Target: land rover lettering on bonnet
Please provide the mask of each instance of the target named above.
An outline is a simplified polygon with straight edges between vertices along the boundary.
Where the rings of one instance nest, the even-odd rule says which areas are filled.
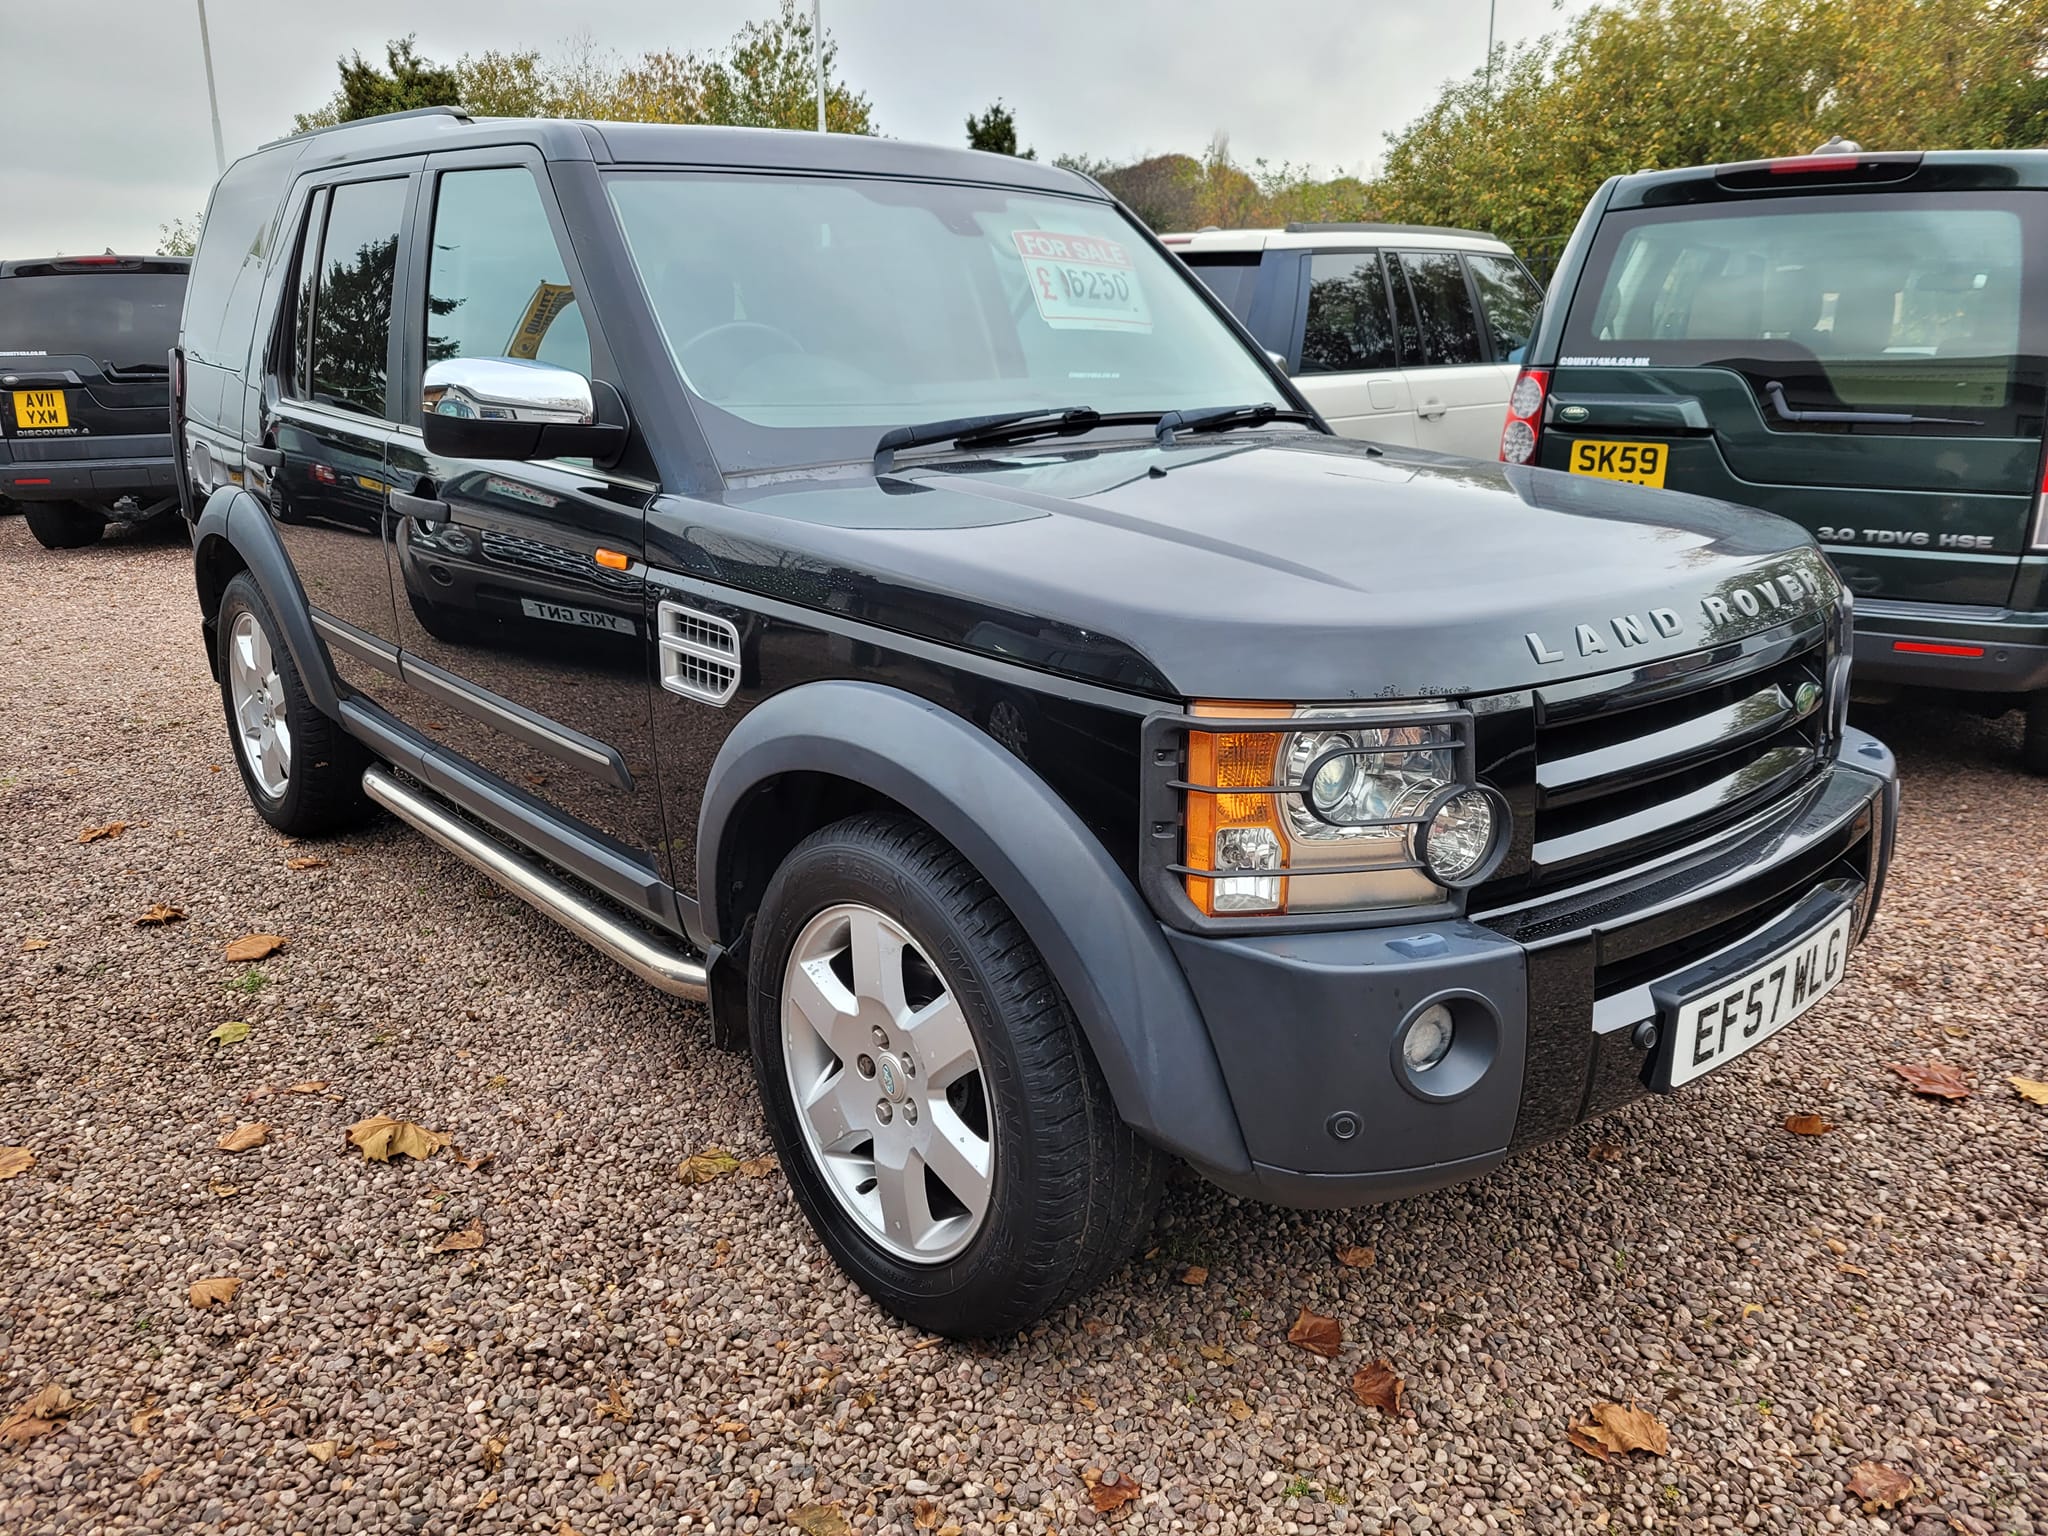
[[[1249,1197],[1302,1206],[1359,1205],[1453,1184],[1639,1095],[1676,1088],[1789,1031],[1839,980],[1878,908],[1895,820],[1891,757],[1844,718],[1850,603],[1807,534],[1769,515],[1602,478],[1454,460],[1337,437],[1226,309],[1090,179],[1048,164],[863,138],[645,124],[482,121],[435,109],[304,134],[237,162],[213,192],[184,319],[175,435],[206,647],[254,812],[291,836],[341,833],[386,810],[660,990],[704,1003],[715,1039],[748,1055],[791,1191],[837,1261],[888,1311],[945,1335],[1008,1334],[1099,1283],[1143,1240],[1169,1163]]]

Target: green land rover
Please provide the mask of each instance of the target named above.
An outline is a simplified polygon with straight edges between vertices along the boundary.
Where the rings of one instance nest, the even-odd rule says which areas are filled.
[[[2044,388],[2048,388],[2048,152],[1863,153],[1847,152],[1612,177],[1590,201],[1559,265],[1504,428],[1501,459],[1700,493],[1780,513],[1811,529],[1856,597],[1855,682],[1860,694],[1923,686],[1954,691],[1993,715],[2025,708],[2025,765],[2048,774],[2048,480],[2043,480]]]

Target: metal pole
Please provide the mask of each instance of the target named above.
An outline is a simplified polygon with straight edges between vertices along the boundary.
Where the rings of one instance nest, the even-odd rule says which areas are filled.
[[[1491,81],[1493,70],[1495,39],[1495,18],[1498,0],[1489,0],[1489,16],[1485,76],[1485,93],[1489,103],[1491,98]]]
[[[223,140],[204,0],[197,0],[198,15],[211,117],[211,122],[218,174],[225,173],[225,161]]]
[[[814,65],[816,88],[817,114],[817,130],[822,134],[827,132],[826,113],[826,92],[820,14],[821,0],[813,0],[812,9]]]

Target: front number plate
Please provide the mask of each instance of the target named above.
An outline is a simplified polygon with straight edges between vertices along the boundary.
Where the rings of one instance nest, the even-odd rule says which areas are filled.
[[[12,393],[13,416],[17,427],[21,431],[60,429],[69,428],[68,407],[64,390],[20,390]]]
[[[1838,984],[1844,975],[1854,912],[1847,907],[1760,965],[1676,1005],[1669,1085],[1674,1088],[1721,1066],[1753,1048],[1808,1010]]]
[[[1667,445],[1654,442],[1624,442],[1582,439],[1573,443],[1569,466],[1572,473],[1662,488],[1669,459]]]

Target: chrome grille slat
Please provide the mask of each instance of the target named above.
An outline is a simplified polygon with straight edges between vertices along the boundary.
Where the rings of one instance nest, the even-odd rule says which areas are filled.
[[[1738,746],[1767,737],[1818,710],[1820,697],[1811,694],[1803,704],[1775,682],[1738,701],[1642,737],[1542,764],[1537,776],[1548,805],[1560,805],[1607,791],[1613,784],[1639,782],[1673,773],[1706,757],[1722,755]]]

